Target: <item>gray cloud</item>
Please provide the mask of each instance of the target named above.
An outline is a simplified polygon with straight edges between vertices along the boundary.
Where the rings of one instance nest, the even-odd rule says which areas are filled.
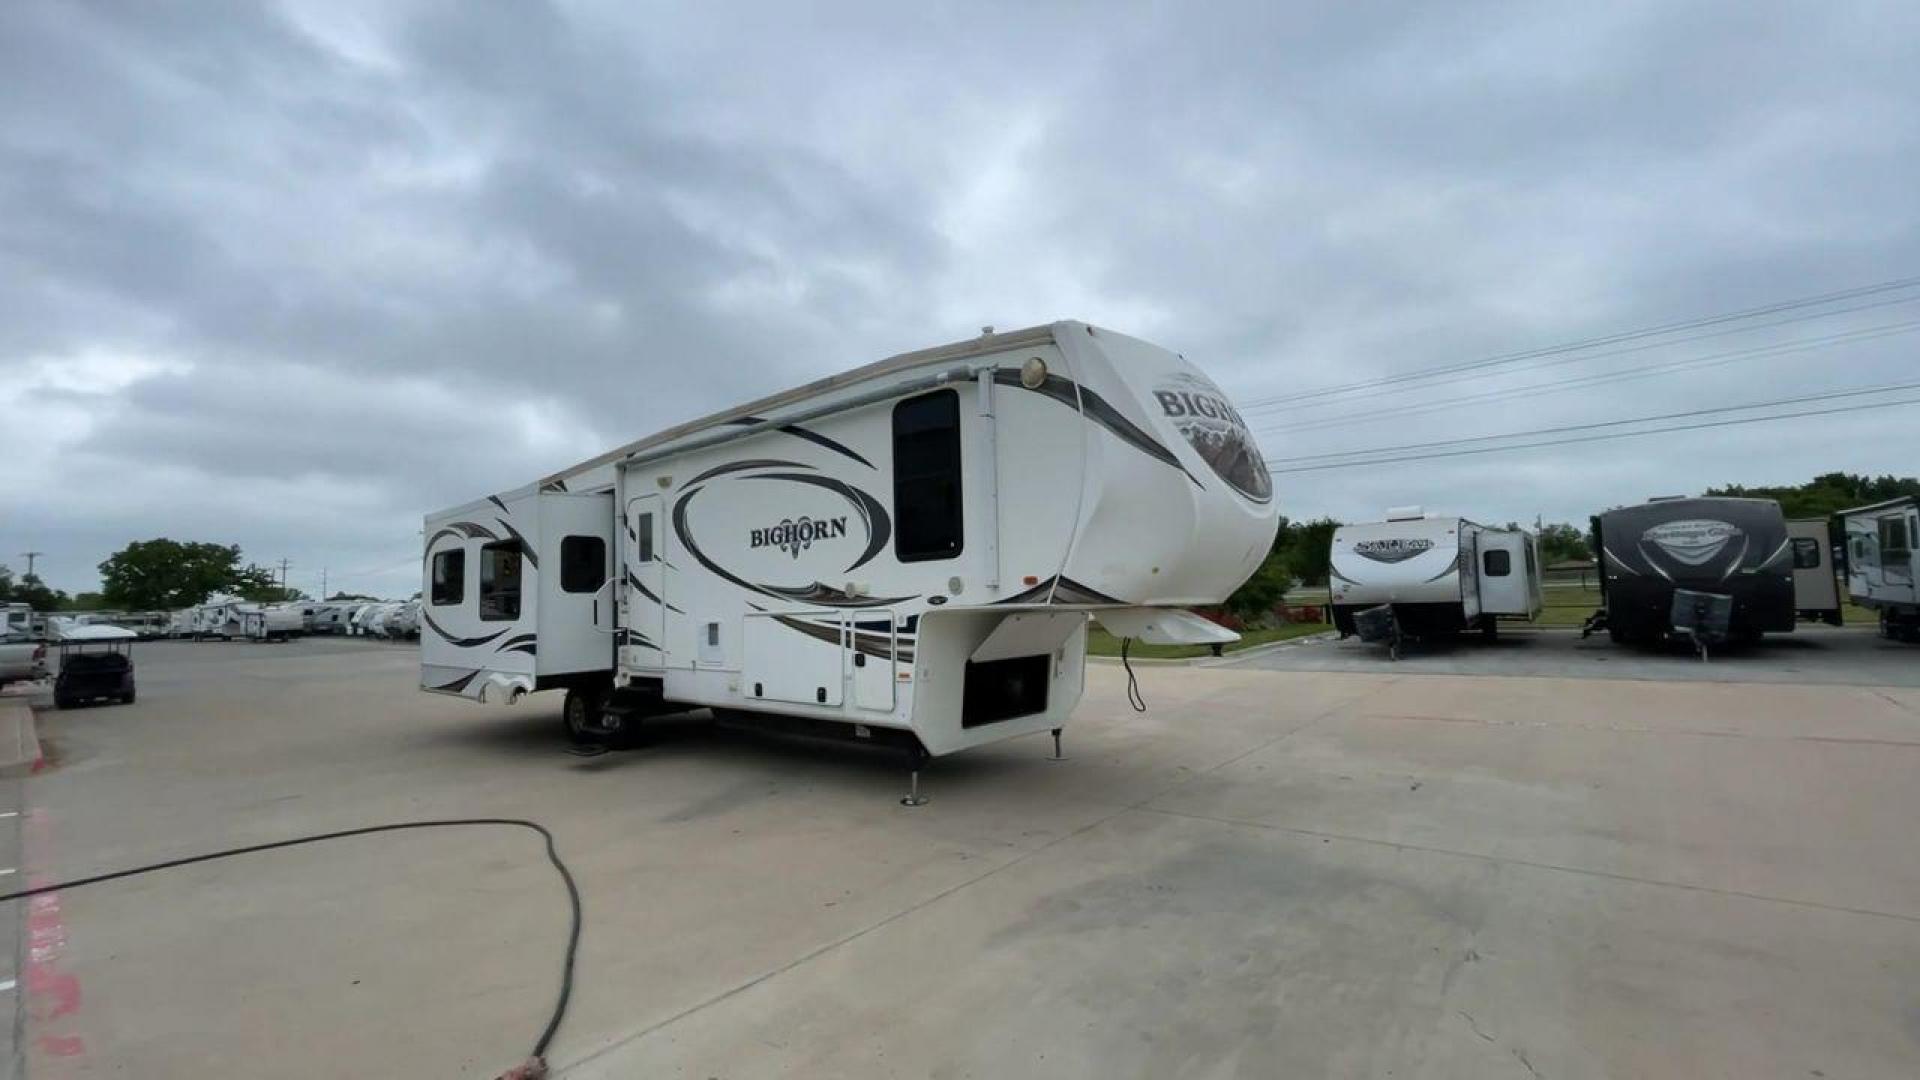
[[[509,485],[694,414],[904,349],[1054,317],[1084,317],[1182,349],[1243,402],[1908,274],[1920,263],[1917,14],[1911,5],[1531,5],[1158,8],[963,4],[695,12],[599,3],[489,6],[305,3],[264,6],[10,4],[0,11],[0,465],[0,561],[31,545],[56,585],[91,588],[93,563],[129,539],[162,533],[241,542],[256,559],[293,558],[296,581],[410,593],[409,554],[422,511]],[[1414,500],[1487,518],[1573,518],[1612,502],[1721,482],[1793,481],[1817,470],[1912,471],[1911,415],[1887,414],[1280,478],[1287,512],[1355,517]],[[1501,403],[1267,436],[1273,457],[1581,422],[1899,380],[1912,370],[1913,336]],[[1653,354],[1658,359],[1916,317],[1912,305]],[[1445,396],[1627,365],[1625,358],[1438,389]],[[1278,403],[1248,409],[1264,429],[1354,410]]]

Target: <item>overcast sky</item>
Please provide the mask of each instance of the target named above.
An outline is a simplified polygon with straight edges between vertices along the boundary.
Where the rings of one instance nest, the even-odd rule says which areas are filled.
[[[96,589],[95,563],[130,540],[157,536],[239,543],[254,562],[292,561],[291,583],[408,596],[415,588],[422,513],[513,485],[683,419],[896,352],[1058,318],[1082,318],[1184,351],[1242,404],[1271,458],[1533,429],[1918,380],[1917,334],[1905,331],[1578,389],[1300,428],[1316,420],[1920,320],[1920,300],[1401,395],[1287,404],[1282,395],[1920,274],[1920,4],[1880,4],[1084,4],[733,4],[81,3],[0,3],[0,563],[36,548],[46,580],[70,591]],[[1358,519],[1413,502],[1486,520],[1575,519],[1613,503],[1729,482],[1795,482],[1823,470],[1920,473],[1920,406],[1777,424],[1277,477],[1284,512]]]

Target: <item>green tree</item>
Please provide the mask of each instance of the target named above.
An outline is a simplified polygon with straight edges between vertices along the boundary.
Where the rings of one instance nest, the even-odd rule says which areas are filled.
[[[1706,495],[1776,499],[1788,518],[1829,518],[1845,509],[1907,495],[1920,495],[1920,478],[1885,475],[1874,477],[1838,472],[1818,475],[1804,484],[1747,487],[1735,485],[1707,489]]]
[[[98,565],[103,584],[102,597],[109,606],[129,610],[170,610],[199,604],[217,592],[237,592],[246,587],[273,585],[272,576],[259,567],[242,567],[240,547],[202,542],[180,542],[165,538],[133,542]]]
[[[1281,602],[1291,580],[1282,554],[1270,553],[1260,566],[1222,605],[1225,609],[1246,623],[1253,624],[1269,615]]]
[[[10,602],[27,602],[35,611],[44,612],[60,610],[69,604],[69,598],[64,591],[53,589],[45,585],[37,575],[27,574],[11,590]]]
[[[1551,523],[1541,527],[1537,535],[1542,560],[1546,565],[1569,560],[1590,560],[1591,554],[1586,535],[1582,530],[1569,523]]]
[[[1330,567],[1332,535],[1342,523],[1329,517],[1294,525],[1289,523],[1290,536],[1285,555],[1287,573],[1305,585],[1317,586],[1326,584]]]

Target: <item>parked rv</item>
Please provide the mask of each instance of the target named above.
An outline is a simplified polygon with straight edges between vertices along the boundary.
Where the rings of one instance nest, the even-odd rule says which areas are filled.
[[[1543,609],[1543,586],[1536,539],[1526,531],[1487,527],[1460,517],[1427,515],[1419,506],[1389,509],[1385,521],[1340,526],[1331,539],[1329,584],[1335,626],[1342,636],[1358,633],[1367,640],[1384,640],[1395,657],[1402,638],[1429,639],[1449,637],[1475,629],[1488,638],[1496,636],[1499,618],[1533,621]]]
[[[1840,512],[1839,516],[1845,538],[1848,592],[1855,604],[1877,611],[1882,635],[1908,642],[1920,641],[1920,588],[1915,584],[1920,562],[1915,550],[1920,547],[1920,498],[1908,496]]]
[[[896,744],[919,760],[1027,733],[1061,729],[1080,698],[1088,616],[1123,638],[1189,643],[1233,640],[1233,633],[1179,609],[1224,600],[1267,555],[1278,521],[1270,475],[1244,423],[1217,387],[1180,356],[1146,342],[1071,321],[905,354],[664,431],[527,485],[426,517],[421,687],[484,701],[512,701],[531,691],[565,690],[565,724],[577,738],[600,737],[658,708],[708,705],[735,717]]]
[[[1785,523],[1792,550],[1792,577],[1796,615],[1802,621],[1820,622],[1835,626],[1843,625],[1840,585],[1835,563],[1835,547],[1827,518],[1790,519]]]
[[[240,623],[243,637],[251,641],[274,642],[285,642],[303,634],[303,622],[301,610],[297,606],[274,604],[262,605],[250,605],[240,610]]]
[[[25,637],[31,635],[34,612],[31,606],[26,603],[10,602],[0,607],[0,612],[4,617],[4,623],[0,625],[0,637]]]
[[[1791,632],[1797,613],[1793,573],[1796,555],[1779,503],[1768,499],[1704,497],[1651,499],[1647,503],[1608,510],[1592,519],[1593,544],[1601,559],[1602,610],[1589,620],[1582,636],[1604,628],[1615,643],[1653,643],[1679,633],[1702,645],[1727,641],[1754,642],[1765,632]]]

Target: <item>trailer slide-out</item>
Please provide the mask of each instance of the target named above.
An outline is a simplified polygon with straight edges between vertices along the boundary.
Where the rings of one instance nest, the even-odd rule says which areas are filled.
[[[1270,475],[1243,421],[1221,392],[1184,358],[1145,342],[1078,322],[1062,322],[895,357],[659,433],[538,481],[426,517],[421,630],[422,689],[493,702],[553,688],[568,691],[563,715],[574,734],[598,735],[652,710],[709,705],[732,716],[898,743],[917,758],[1063,726],[1082,693],[1085,629],[1091,616],[1119,636],[1188,643],[1233,640],[1232,633],[1179,609],[1224,600],[1266,557],[1278,523]]]

